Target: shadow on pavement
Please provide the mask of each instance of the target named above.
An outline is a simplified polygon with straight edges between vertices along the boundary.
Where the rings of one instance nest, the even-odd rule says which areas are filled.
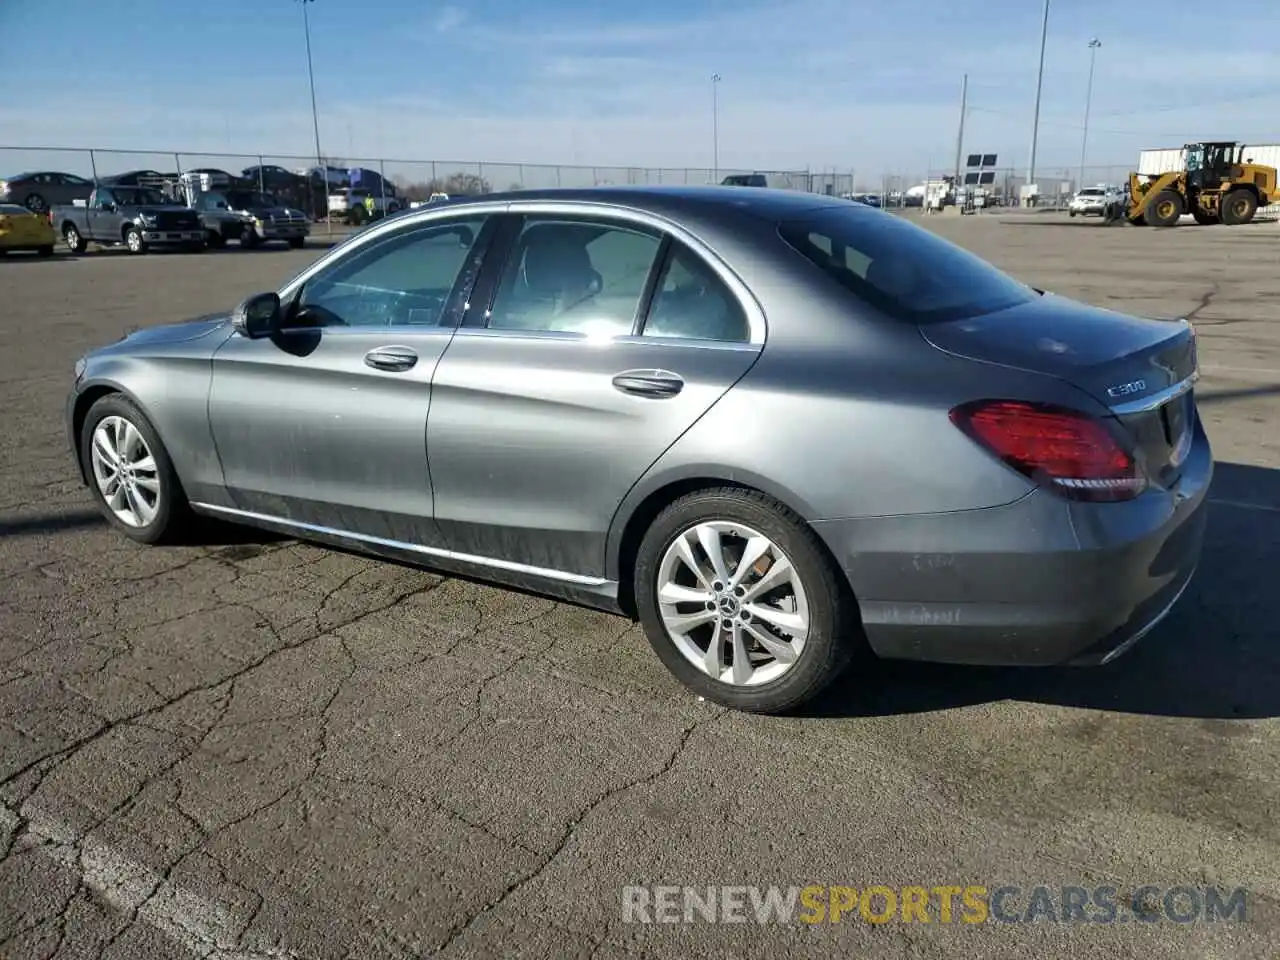
[[[76,509],[76,510],[22,517],[0,517],[0,537],[12,537],[49,534],[101,525],[107,522],[97,509]]]
[[[805,715],[823,717],[881,716],[933,711],[1008,699],[1047,704],[1149,715],[1214,719],[1254,719],[1280,716],[1280,645],[1277,641],[1280,602],[1280,471],[1219,461],[1210,494],[1210,514],[1201,563],[1191,586],[1167,619],[1133,649],[1104,667],[997,669],[882,661],[863,667],[804,711]]]

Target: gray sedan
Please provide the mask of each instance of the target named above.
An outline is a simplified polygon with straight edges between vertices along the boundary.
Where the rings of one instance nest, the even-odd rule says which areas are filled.
[[[1192,396],[1198,370],[1192,325],[1125,316],[1034,290],[902,218],[849,202],[792,192],[706,187],[529,192],[446,203],[395,216],[356,235],[277,290],[249,298],[232,313],[142,330],[79,360],[68,408],[69,437],[84,477],[111,524],[147,544],[184,536],[194,513],[249,524],[583,603],[640,619],[661,661],[697,694],[741,710],[783,712],[813,697],[862,654],[984,664],[1104,663],[1153,628],[1189,584],[1200,553],[1213,460]]]

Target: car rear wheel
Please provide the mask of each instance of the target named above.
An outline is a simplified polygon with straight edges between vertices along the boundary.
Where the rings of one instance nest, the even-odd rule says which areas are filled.
[[[685,685],[708,700],[747,712],[782,713],[805,703],[833,682],[847,665],[854,651],[865,650],[855,604],[843,578],[810,528],[790,510],[763,494],[732,487],[692,493],[673,502],[656,518],[642,540],[635,565],[635,593],[640,619],[658,657]]]
[[[95,499],[107,520],[118,530],[135,541],[152,544],[177,540],[185,532],[190,515],[188,505],[167,452],[153,426],[135,404],[121,394],[110,394],[96,401],[90,409],[81,430],[80,451],[85,474],[89,479]]]
[[[295,237],[289,239],[288,243],[291,248],[297,249],[301,249],[305,247],[305,237]]]
[[[54,253],[54,245],[46,245],[37,248],[37,255],[40,257],[51,257]]]
[[[87,242],[82,236],[74,225],[68,224],[64,228],[63,235],[64,243],[71,252],[76,253],[83,253],[87,247]]]
[[[32,193],[27,196],[24,201],[24,205],[29,210],[35,213],[42,213],[47,212],[48,208],[47,202],[43,196],[37,193]]]

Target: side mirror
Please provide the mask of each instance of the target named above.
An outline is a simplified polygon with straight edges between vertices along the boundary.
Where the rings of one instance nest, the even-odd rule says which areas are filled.
[[[115,206],[112,202],[108,201],[101,201],[98,206],[100,210],[110,212],[114,210]]]
[[[233,311],[232,322],[234,329],[243,336],[250,338],[260,338],[268,336],[278,329],[280,317],[281,304],[279,296],[273,292],[254,295],[246,299]]]

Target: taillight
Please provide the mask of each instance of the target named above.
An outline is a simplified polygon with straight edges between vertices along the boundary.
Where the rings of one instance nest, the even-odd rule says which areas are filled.
[[[1110,502],[1132,499],[1144,491],[1148,482],[1135,458],[1108,425],[1099,419],[1079,411],[1051,405],[1009,400],[983,400],[962,405],[950,411],[951,420],[965,433],[1013,469],[1071,499]]]

